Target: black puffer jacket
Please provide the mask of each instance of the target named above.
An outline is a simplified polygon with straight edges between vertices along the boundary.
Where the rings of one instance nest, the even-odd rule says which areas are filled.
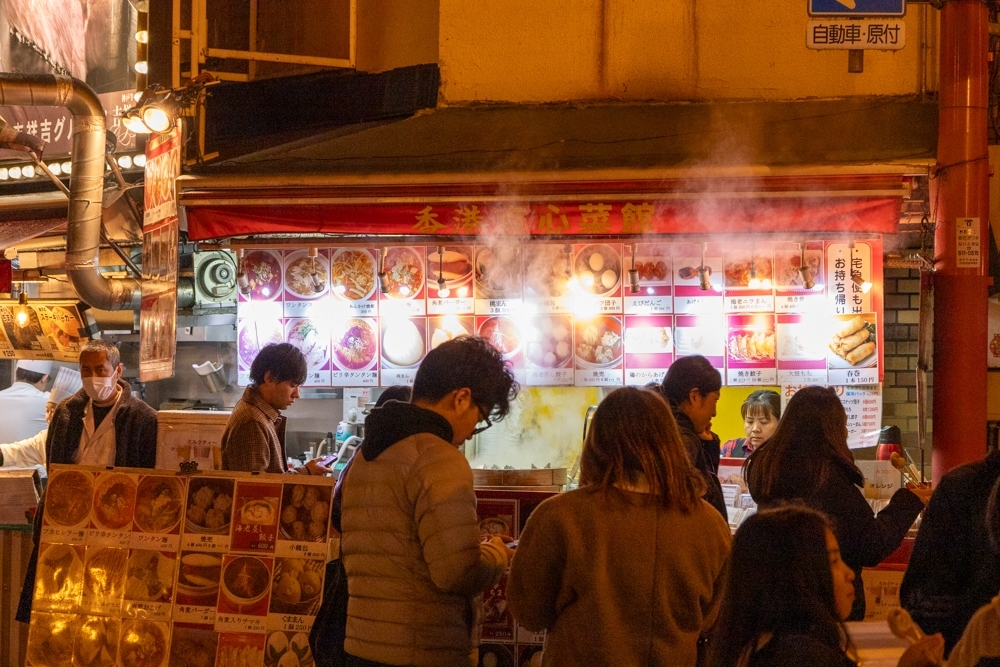
[[[720,444],[718,438],[711,441],[703,441],[695,431],[693,422],[681,409],[674,408],[673,413],[678,426],[679,432],[694,466],[702,473],[707,485],[706,493],[704,499],[719,511],[728,524],[728,516],[722,492],[721,484],[717,476],[720,457]]]
[[[901,604],[927,634],[941,632],[945,639],[947,653],[951,651],[974,613],[1000,592],[1000,556],[990,548],[985,521],[988,497],[994,484],[1000,479],[1000,452],[992,452],[983,460],[959,466],[942,477],[928,505],[900,591]]]

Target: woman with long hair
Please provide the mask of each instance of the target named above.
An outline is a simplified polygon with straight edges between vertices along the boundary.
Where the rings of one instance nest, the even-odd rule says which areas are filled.
[[[744,464],[744,474],[750,493],[759,506],[764,507],[791,500],[800,500],[830,517],[843,559],[854,572],[856,597],[849,620],[864,619],[865,603],[861,570],[878,564],[897,548],[930,496],[930,489],[899,489],[876,517],[863,494],[864,478],[847,446],[848,431],[846,413],[834,389],[814,386],[800,389],[789,401],[777,429],[765,445],[754,451]]]
[[[850,614],[855,594],[853,570],[843,561],[837,539],[823,514],[802,506],[788,505],[760,512],[748,518],[736,533],[717,628],[714,634],[710,664],[716,667],[854,667],[853,649],[843,623]],[[938,664],[943,653],[943,638],[938,634],[910,647],[899,660],[898,667],[914,667]]]
[[[690,462],[668,405],[657,393],[636,388],[621,388],[608,395],[597,408],[581,455],[581,487],[544,501],[529,517],[515,554],[507,584],[507,599],[519,624],[533,631],[547,631],[542,663],[545,667],[591,665],[695,666],[699,637],[714,621],[722,572],[731,540],[728,525],[702,497],[705,482]]]

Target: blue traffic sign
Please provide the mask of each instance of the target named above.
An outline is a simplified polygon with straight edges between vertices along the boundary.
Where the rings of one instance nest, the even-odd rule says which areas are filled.
[[[900,17],[905,15],[906,0],[809,0],[809,6],[808,13],[813,16],[891,16]]]

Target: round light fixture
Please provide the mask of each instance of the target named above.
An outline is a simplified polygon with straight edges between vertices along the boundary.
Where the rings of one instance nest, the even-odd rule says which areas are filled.
[[[17,166],[9,168],[9,174],[10,178],[15,179],[20,179],[22,174],[21,168]]]
[[[132,161],[133,161],[134,166],[142,168],[146,165],[146,156],[141,153],[134,156]]]
[[[128,155],[123,155],[118,157],[117,162],[118,166],[123,169],[128,169],[132,167],[133,163],[132,158]]]
[[[134,68],[137,74],[148,74],[148,62],[143,60],[144,61],[136,61]]]
[[[173,126],[173,119],[165,110],[157,106],[150,105],[142,108],[142,121],[150,131],[160,133],[170,130]]]

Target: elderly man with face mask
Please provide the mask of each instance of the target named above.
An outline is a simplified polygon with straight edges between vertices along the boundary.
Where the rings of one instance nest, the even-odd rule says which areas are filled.
[[[95,340],[87,343],[80,352],[79,362],[83,389],[59,406],[51,420],[46,447],[49,463],[72,463],[95,466],[119,466],[149,468],[155,467],[157,432],[157,414],[155,410],[131,394],[130,384],[122,379],[123,367],[117,347],[109,341]]]

